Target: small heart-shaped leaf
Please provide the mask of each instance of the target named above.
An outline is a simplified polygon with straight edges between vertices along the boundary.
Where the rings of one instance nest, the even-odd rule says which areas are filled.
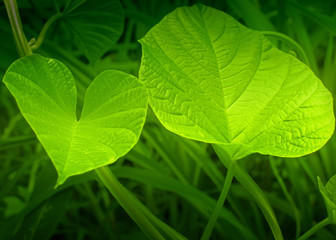
[[[277,49],[260,33],[245,27],[225,13],[203,5],[199,4],[190,7],[181,7],[169,14],[140,40],[143,51],[143,56],[139,76],[149,90],[150,104],[161,123],[169,130],[184,137],[220,145],[225,148],[233,159],[238,159],[255,152],[284,157],[297,157],[317,150],[324,145],[331,136],[334,130],[333,100],[330,93],[308,67],[294,57]]]
[[[67,67],[59,61],[42,57],[37,54],[19,59],[13,63],[7,71],[3,80],[7,87],[15,98],[23,115],[32,128],[56,167],[59,176],[58,185],[62,183],[70,176],[80,174],[114,162],[129,151],[138,140],[145,120],[148,99],[145,87],[133,76],[122,72],[110,70],[102,73],[96,77],[87,90],[80,120],[76,120],[76,109],[77,93],[73,76]]]
[[[336,175],[334,175],[327,183],[324,187],[323,183],[318,176],[318,181],[319,189],[324,199],[324,200],[328,213],[329,220],[330,218],[335,225],[336,223]]]

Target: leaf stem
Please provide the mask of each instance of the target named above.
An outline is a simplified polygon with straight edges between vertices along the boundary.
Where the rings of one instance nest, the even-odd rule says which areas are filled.
[[[153,225],[153,224],[161,230],[168,236],[172,239],[181,240],[186,240],[186,238],[164,223],[156,217],[131,193],[124,187],[120,183],[114,175],[108,166],[104,166],[97,169],[96,170],[97,173],[102,182],[103,182],[110,192],[129,215],[138,225],[143,231],[146,235],[152,239],[164,239],[157,229]]]
[[[271,168],[273,172],[276,179],[277,179],[278,183],[289,203],[292,208],[293,211],[296,224],[296,237],[298,237],[300,233],[301,229],[301,223],[300,214],[297,208],[293,199],[289,193],[285,184],[285,183],[281,177],[279,172],[276,166],[275,165],[275,161],[276,159],[274,157],[270,156],[270,162]]]
[[[36,41],[32,43],[30,47],[31,47],[32,50],[37,50],[41,45],[42,44],[45,37],[47,31],[51,25],[53,23],[61,17],[63,15],[60,13],[58,13],[56,14],[47,20],[47,21],[44,25]]]
[[[250,176],[249,174],[244,171],[241,167],[237,165],[234,172],[234,176],[243,187],[247,190],[258,205],[270,227],[273,234],[275,240],[283,240],[282,232],[278,223],[272,207],[261,189]],[[230,163],[227,157],[224,149],[218,145],[212,144],[213,148],[219,158],[226,167],[228,167]]]
[[[264,36],[274,38],[279,40],[285,43],[289,46],[293,48],[300,57],[301,59],[306,65],[311,66],[308,58],[307,55],[301,46],[295,41],[291,38],[284,34],[278,32],[272,31],[261,31],[261,32]]]
[[[133,199],[129,197],[130,193],[124,188],[116,178],[111,171],[108,166],[104,166],[96,169],[97,174],[101,180],[118,202],[141,229],[150,239],[160,239],[165,240],[162,236],[157,230],[141,212],[137,207],[137,204],[134,204]]]
[[[224,183],[221,193],[214,209],[205,229],[204,229],[203,233],[201,237],[201,240],[207,240],[209,239],[214,228],[222,208],[224,204],[229,191],[230,187],[231,186],[234,174],[234,169],[236,164],[236,160],[231,160],[228,170]]]
[[[328,217],[318,223],[297,239],[298,240],[305,240],[307,239],[320,229],[332,223],[332,222]]]
[[[152,144],[161,156],[162,158],[167,164],[171,169],[176,176],[182,183],[187,184],[188,184],[188,180],[186,178],[182,173],[180,170],[174,163],[163,148],[159,145],[157,140],[155,140],[145,129],[142,131],[142,135],[146,138],[146,140]]]
[[[31,55],[33,54],[31,49],[24,34],[20,17],[16,0],[4,0],[5,5],[13,33],[15,41],[20,57]]]

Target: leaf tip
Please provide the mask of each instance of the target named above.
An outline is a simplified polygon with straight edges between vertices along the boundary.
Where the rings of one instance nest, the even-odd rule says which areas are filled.
[[[66,177],[61,175],[60,174],[58,178],[55,186],[54,189],[56,189],[60,186],[64,184],[64,183],[67,179],[69,177]]]

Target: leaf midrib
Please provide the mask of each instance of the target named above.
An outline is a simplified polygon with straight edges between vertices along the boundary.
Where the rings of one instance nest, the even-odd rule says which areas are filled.
[[[213,120],[207,116],[199,105],[194,103],[195,107],[196,105],[197,107],[209,121],[215,129],[216,129],[220,136],[228,141],[227,137],[222,134],[213,122]],[[184,71],[181,71],[181,70],[177,64],[168,56],[167,56],[170,60],[176,67],[176,68],[180,70],[182,74],[184,74],[196,85],[199,86],[199,85],[190,78],[188,74],[187,73],[186,75]],[[186,114],[183,111],[183,115],[185,116],[192,122],[196,125],[200,127],[202,130],[209,133],[209,135],[212,135],[201,126],[199,125]],[[161,68],[161,70],[164,70],[167,74],[167,75],[171,76],[171,74],[165,68]],[[156,59],[155,55],[149,50],[148,49],[147,53],[151,53],[152,58],[155,59]],[[215,101],[210,97],[209,98],[211,101],[212,99],[212,102],[221,108],[223,107],[219,106],[217,102]],[[218,142],[219,143],[223,143],[223,142],[214,137]],[[166,82],[175,87],[177,87],[168,81],[166,81]],[[200,89],[205,93],[203,89],[201,87]],[[144,42],[143,44],[145,44]]]
[[[71,147],[73,143],[73,139],[75,135],[76,131],[78,127],[79,121],[78,122],[77,120],[73,122],[73,126],[71,128],[71,134],[69,140],[69,146],[66,153],[64,161],[64,164],[60,172],[59,176],[63,176],[64,172],[66,168],[67,163],[68,165],[68,160],[69,154],[71,150]]]

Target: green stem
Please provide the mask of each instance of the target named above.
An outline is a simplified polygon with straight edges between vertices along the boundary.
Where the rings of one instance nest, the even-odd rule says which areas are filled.
[[[207,240],[209,239],[214,228],[222,208],[224,204],[230,188],[233,178],[234,174],[234,170],[236,163],[236,161],[234,161],[230,160],[230,164],[221,193],[214,209],[205,229],[204,229],[203,233],[201,237],[201,240]]]
[[[133,198],[129,197],[130,193],[125,189],[115,177],[107,165],[96,169],[96,172],[101,180],[103,182],[110,192],[118,202],[141,229],[150,239],[160,239],[165,240],[162,236],[157,230],[150,222],[142,213],[137,206],[138,205],[133,202]]]
[[[174,163],[163,148],[158,143],[158,141],[153,138],[151,134],[150,134],[144,129],[142,132],[142,136],[154,146],[156,150],[171,169],[179,180],[183,183],[185,184],[189,184],[188,180],[186,178],[182,173],[180,170]]]
[[[290,17],[295,24],[292,25],[293,27],[294,32],[296,36],[297,40],[305,51],[309,60],[311,68],[318,77],[320,76],[319,69],[313,46],[312,45],[311,39],[306,26],[304,23],[302,18],[298,11],[295,11],[295,9],[290,7],[288,10]],[[287,2],[291,2],[293,1],[289,1]]]
[[[255,182],[242,168],[237,165],[235,168],[234,176],[243,187],[250,193],[251,197],[255,200],[263,214],[270,227],[273,234],[275,240],[283,240],[283,236],[275,215],[273,210],[269,202],[263,192],[260,188]],[[222,162],[226,167],[230,166],[230,160],[226,156],[226,152],[220,146],[212,144],[213,147],[216,153]]]
[[[104,219],[105,219],[105,215],[103,211],[100,207],[99,202],[92,189],[91,188],[90,184],[88,182],[84,182],[83,184],[84,190],[83,192],[80,187],[78,187],[78,191],[80,191],[87,196],[90,202],[95,215],[99,223],[103,223]],[[80,186],[79,184],[78,186]],[[84,192],[85,190],[85,194]]]
[[[31,44],[31,49],[33,50],[37,50],[41,45],[42,44],[47,31],[51,25],[53,23],[57,20],[62,16],[60,13],[58,13],[56,14],[50,18],[48,20],[44,25],[35,43],[34,41],[32,45]]]
[[[305,233],[300,237],[296,240],[305,240],[307,239],[320,229],[326,226],[327,225],[332,223],[332,221],[328,218],[325,219],[321,221]]]
[[[300,214],[297,208],[293,199],[289,193],[285,184],[285,183],[280,175],[280,174],[275,165],[275,158],[271,157],[270,158],[270,164],[274,174],[284,194],[292,208],[294,214],[296,225],[296,237],[298,237],[300,233],[301,229],[301,225]]]
[[[98,175],[110,192],[129,215],[148,236],[152,239],[164,239],[162,236],[152,224],[153,224],[157,227],[168,236],[172,239],[181,240],[186,240],[186,238],[164,223],[156,217],[137,199],[124,187],[120,183],[113,174],[108,166],[106,166],[96,169]]]
[[[187,240],[184,236],[177,232],[166,224],[153,215],[143,204],[138,201],[140,203],[139,206],[145,216],[156,226],[163,232],[165,232],[166,235],[170,237],[170,239],[179,240]]]
[[[285,43],[289,46],[293,48],[295,52],[299,55],[301,59],[306,65],[310,66],[310,63],[308,58],[307,55],[303,49],[298,43],[288,36],[278,32],[268,31],[261,31],[261,32],[264,36],[274,38],[279,40]]]
[[[4,0],[5,5],[9,19],[13,33],[15,41],[20,57],[31,55],[33,54],[31,49],[26,39],[25,35],[23,31],[17,4],[16,0]]]

